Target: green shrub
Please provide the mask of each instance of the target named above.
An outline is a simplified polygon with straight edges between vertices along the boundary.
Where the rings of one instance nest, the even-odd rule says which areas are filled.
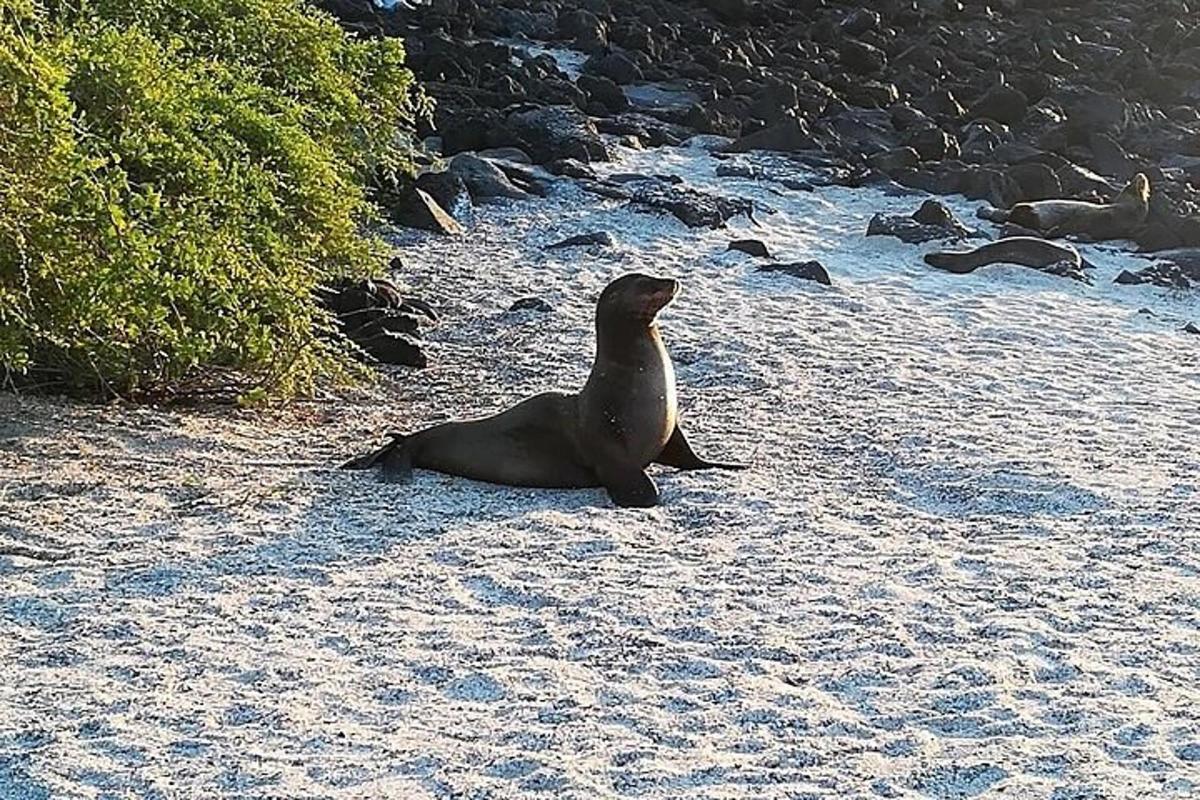
[[[364,232],[373,214],[362,187],[368,175],[409,171],[410,136],[415,116],[425,110],[395,40],[358,41],[346,35],[333,20],[294,0],[0,0],[0,373],[65,382],[77,390],[125,393],[178,386],[203,376],[236,374],[239,387],[285,395],[305,390],[321,379],[343,376],[341,356],[322,334],[331,324],[312,302],[314,287],[342,275],[380,270],[383,249]]]

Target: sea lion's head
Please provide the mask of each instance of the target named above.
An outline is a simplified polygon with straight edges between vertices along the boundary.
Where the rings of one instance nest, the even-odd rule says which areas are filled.
[[[674,299],[679,289],[678,280],[654,277],[639,273],[629,273],[614,280],[603,290],[597,305],[597,325],[634,325],[645,327],[652,325],[658,313]]]
[[[1133,176],[1116,201],[1117,202],[1132,202],[1140,205],[1144,205],[1148,203],[1150,195],[1150,182],[1147,176],[1143,173],[1139,172]]]

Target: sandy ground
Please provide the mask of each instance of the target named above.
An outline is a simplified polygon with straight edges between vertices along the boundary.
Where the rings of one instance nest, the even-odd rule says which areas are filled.
[[[0,557],[0,799],[57,798],[643,797],[660,798],[1125,798],[1200,797],[1200,338],[1180,332],[1200,303],[1152,289],[1110,286],[1115,271],[1138,262],[1114,249],[1088,248],[1099,269],[1094,287],[1005,266],[958,278],[923,266],[918,248],[861,235],[873,210],[912,211],[918,200],[831,188],[807,195],[745,180],[714,179],[712,160],[697,150],[628,153],[612,170],[665,172],[763,204],[758,228],[743,218],[724,231],[697,231],[565,188],[545,202],[488,206],[463,240],[410,239],[404,251],[413,292],[440,305],[445,323],[431,333],[433,368],[400,373],[360,398],[263,412],[181,412],[0,396],[0,541],[70,553],[58,564]],[[408,487],[330,469],[392,430],[498,410],[535,390],[578,387],[591,364],[591,304],[609,278],[634,269],[681,278],[685,290],[662,322],[677,367],[685,425],[702,454],[751,462],[748,473],[654,473],[665,503],[653,511],[613,510],[603,493],[510,490],[422,472]],[[754,272],[754,259],[724,252],[730,238],[762,237],[783,260],[820,259],[835,277],[832,289]],[[614,232],[617,247],[544,253],[543,244],[596,228]],[[555,305],[550,314],[504,311],[529,294]]]

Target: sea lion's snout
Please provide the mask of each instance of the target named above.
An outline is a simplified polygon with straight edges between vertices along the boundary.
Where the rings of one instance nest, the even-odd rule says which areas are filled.
[[[672,279],[648,278],[643,285],[639,287],[639,296],[640,317],[647,321],[652,321],[657,314],[675,298],[679,291],[680,286],[679,281]]]
[[[672,301],[677,295],[679,291],[680,285],[678,281],[673,279],[654,279],[654,287],[648,292],[649,296],[655,300],[660,302],[659,309]]]
[[[602,294],[598,306],[598,318],[615,322],[620,319],[635,320],[644,324],[652,324],[657,314],[676,297],[679,290],[679,282],[673,279],[654,277],[639,273],[632,273],[620,277],[609,284]]]

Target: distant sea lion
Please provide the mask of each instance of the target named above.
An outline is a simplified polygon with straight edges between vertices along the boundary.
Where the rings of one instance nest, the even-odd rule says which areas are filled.
[[[1015,204],[1009,212],[989,209],[979,211],[979,217],[998,223],[1011,223],[1054,237],[1075,234],[1085,235],[1094,240],[1116,239],[1128,237],[1145,222],[1149,210],[1150,182],[1145,174],[1139,172],[1129,182],[1112,204],[1100,204],[1074,200],[1048,200]]]
[[[652,462],[689,470],[712,468],[743,469],[743,465],[711,463],[694,454],[679,425],[673,367],[660,335],[655,316],[677,295],[678,282],[635,273],[616,278],[601,294],[596,311],[597,352],[589,378],[579,394],[552,392],[536,395],[497,415],[471,421],[446,423],[409,435],[394,435],[393,441],[374,452],[347,462],[342,468],[363,469],[379,466],[387,479],[405,481],[414,467],[500,484],[544,488],[582,488],[603,486],[618,506],[649,507],[658,503],[658,490],[644,469]]]
[[[1092,266],[1085,262],[1075,248],[1039,238],[1027,237],[1010,237],[987,243],[968,251],[946,251],[929,253],[924,258],[927,264],[942,270],[958,274],[970,273],[982,266],[998,263],[1006,263],[1026,266],[1053,274],[1085,280],[1083,269]]]

